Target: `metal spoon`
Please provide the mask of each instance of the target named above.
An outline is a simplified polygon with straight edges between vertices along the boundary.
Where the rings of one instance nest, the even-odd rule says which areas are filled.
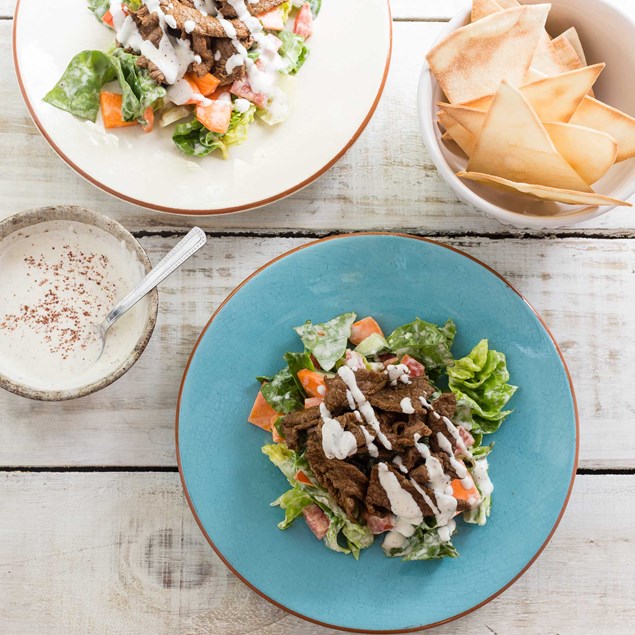
[[[118,304],[109,312],[102,323],[94,326],[100,347],[96,361],[100,358],[105,347],[106,335],[115,322],[134,306],[146,295],[179,267],[206,243],[206,234],[198,227],[194,227]]]

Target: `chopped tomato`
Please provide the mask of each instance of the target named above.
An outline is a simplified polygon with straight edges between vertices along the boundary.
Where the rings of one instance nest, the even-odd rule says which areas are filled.
[[[248,419],[248,422],[266,430],[271,430],[273,422],[279,415],[270,405],[263,396],[261,391],[259,391]]]
[[[268,98],[265,94],[254,92],[248,82],[244,80],[237,80],[231,85],[230,92],[237,97],[243,98],[255,104],[258,108],[262,109],[266,108],[268,102]]]
[[[410,376],[419,377],[425,375],[425,368],[423,364],[422,364],[412,357],[406,354],[402,358],[400,363],[405,365],[408,367]]]
[[[451,483],[454,498],[458,501],[466,502],[471,508],[480,500],[481,496],[469,473],[466,479],[453,479]],[[469,481],[468,486],[462,482],[464,480]]]
[[[378,535],[390,530],[394,527],[394,517],[391,515],[382,518],[382,517],[374,515],[367,515],[366,522],[368,527],[372,534]]]
[[[309,2],[305,2],[299,12],[295,20],[293,28],[293,32],[306,40],[311,36],[313,29],[313,18]]]
[[[307,409],[312,407],[319,406],[323,401],[323,397],[311,397],[304,400],[304,408]]]
[[[323,398],[326,393],[326,384],[324,376],[322,374],[306,369],[302,369],[296,374],[305,392],[311,397]]]
[[[114,24],[113,17],[110,10],[109,9],[103,14],[102,18],[102,22],[108,26],[114,29]]]
[[[210,73],[208,73],[201,77],[199,77],[193,73],[186,76],[193,81],[200,93],[204,96],[209,96],[217,89],[220,83],[220,80]]]
[[[154,118],[155,120],[154,111],[152,107],[153,106],[149,106],[145,109],[143,117],[145,121],[145,124],[141,124],[143,130],[147,133],[152,132],[154,125]]]
[[[282,31],[285,26],[283,18],[283,11],[279,6],[266,12],[260,14],[256,16],[261,22],[265,30]]]
[[[350,340],[353,344],[358,345],[364,340],[372,334],[376,333],[383,337],[383,333],[377,322],[371,317],[367,317],[352,324]]]
[[[464,443],[467,448],[471,447],[475,442],[474,438],[469,431],[466,430],[462,425],[457,426],[459,434]]]
[[[298,482],[310,485],[314,485],[304,471],[300,470],[295,474],[295,480],[299,481]]]
[[[124,121],[122,113],[122,102],[123,98],[121,94],[104,91],[100,92],[100,104],[103,121],[105,128],[112,128],[125,127],[137,125],[137,121]]]
[[[196,110],[196,118],[209,130],[221,134],[226,133],[229,127],[232,113],[232,103],[224,100],[209,100],[206,103],[197,105]]]
[[[322,540],[328,531],[330,525],[330,521],[324,512],[317,504],[314,503],[304,508],[302,512],[305,518],[307,524],[318,540]]]

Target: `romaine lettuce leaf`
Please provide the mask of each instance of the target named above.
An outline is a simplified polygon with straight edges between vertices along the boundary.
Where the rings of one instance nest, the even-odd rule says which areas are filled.
[[[222,137],[223,144],[227,147],[234,145],[238,145],[246,141],[250,124],[254,121],[256,111],[256,107],[252,104],[245,112],[241,113],[236,110],[233,111],[228,130]]]
[[[314,355],[323,370],[328,371],[332,369],[336,363],[345,353],[348,340],[351,334],[351,327],[356,318],[356,313],[345,313],[321,324],[312,324],[309,320],[303,325],[294,329],[301,338],[307,350]]]
[[[269,382],[262,385],[261,391],[265,399],[273,409],[282,414],[286,414],[303,408],[304,402],[304,395],[301,391],[296,382],[297,378],[290,373],[289,367],[285,367],[273,376]]]
[[[406,539],[404,546],[398,549],[384,550],[385,554],[389,557],[400,557],[405,561],[409,561],[439,559],[447,557],[455,558],[460,555],[450,541],[442,541],[438,533],[438,529],[431,529],[423,525],[417,528],[412,536]]]
[[[155,104],[165,96],[166,92],[164,88],[152,79],[146,70],[136,66],[138,56],[126,53],[121,49],[115,49],[112,55],[97,51],[85,51],[76,55],[71,61],[56,86],[44,97],[44,101],[78,116],[95,122],[99,109],[99,96],[102,88],[107,82],[117,79],[122,92],[122,115],[125,121],[139,121],[144,124],[144,112],[147,107]]]
[[[52,90],[45,95],[44,101],[56,107],[78,116],[95,122],[100,106],[99,97],[102,86],[116,77],[116,72],[111,62],[110,56],[100,51],[88,50],[75,55],[69,64],[61,78]]]
[[[472,524],[485,525],[490,514],[491,506],[491,496],[486,496],[480,501],[479,505],[463,512],[463,518],[465,522]]]
[[[275,35],[283,42],[278,52],[286,65],[282,72],[291,75],[295,75],[306,61],[309,55],[310,50],[303,38],[287,30],[282,30]]]
[[[518,388],[509,384],[509,373],[507,369],[505,354],[489,349],[488,342],[485,338],[476,345],[469,355],[456,361],[454,366],[447,370],[450,390],[455,394],[458,404],[458,422],[475,433],[489,434],[496,431],[511,411],[503,411],[503,408]]]
[[[127,53],[123,49],[117,48],[110,58],[122,91],[122,116],[125,121],[140,121],[144,123],[144,112],[148,106],[151,106],[166,96],[166,90],[154,80],[150,76],[147,70],[136,66],[139,56]]]
[[[418,318],[415,321],[397,328],[387,338],[388,346],[398,357],[407,354],[424,364],[427,374],[432,377],[453,364],[453,358],[450,350],[456,333],[456,328],[453,320],[448,320],[442,328]]]
[[[288,528],[297,517],[301,515],[304,508],[313,503],[312,497],[297,485],[283,494],[275,501],[271,503],[271,506],[280,506],[285,512],[285,519],[278,524],[278,527],[283,530]]]
[[[296,464],[296,457],[298,456],[283,443],[274,443],[268,444],[262,447],[263,454],[267,455],[272,463],[281,470],[291,485],[296,486],[295,474],[297,473]]]
[[[172,137],[173,141],[179,150],[187,155],[201,157],[206,156],[219,149],[223,152],[226,150],[219,134],[210,132],[196,119],[190,121],[178,124],[175,128]]]
[[[110,8],[110,0],[88,0],[88,7],[91,12],[93,12],[97,19],[101,22],[104,15]]]

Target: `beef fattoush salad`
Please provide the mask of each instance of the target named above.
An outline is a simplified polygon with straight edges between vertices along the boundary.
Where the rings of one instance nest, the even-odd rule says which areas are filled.
[[[313,21],[322,6],[320,0],[88,0],[88,6],[103,24],[114,31],[115,42],[109,51],[86,50],[74,56],[57,85],[44,96],[45,102],[95,123],[100,112],[104,127],[108,129],[139,125],[145,132],[174,124],[172,139],[177,148],[186,155],[201,157],[217,151],[226,158],[230,146],[245,142],[250,126],[256,118],[269,125],[281,124],[288,117],[293,79],[310,54],[307,42],[313,31]]]
[[[480,341],[466,357],[455,359],[451,351],[457,328],[451,319],[441,327],[418,318],[385,336],[372,316],[357,321],[356,313],[346,313],[321,324],[306,323],[294,329],[304,343],[304,351],[284,354],[287,366],[271,377],[258,377],[261,385],[248,421],[272,433],[273,441],[261,449],[289,480],[290,488],[271,504],[281,507],[285,516],[278,526],[284,530],[302,515],[310,529],[329,549],[359,557],[360,551],[372,545],[375,535],[384,535],[382,547],[386,555],[412,561],[459,556],[451,539],[457,529],[456,516],[461,514],[465,522],[484,526],[490,513],[493,485],[488,474],[488,456],[494,444],[484,445],[485,436],[497,430],[510,411],[504,409],[517,387],[510,385],[505,355],[489,348],[487,339]]]

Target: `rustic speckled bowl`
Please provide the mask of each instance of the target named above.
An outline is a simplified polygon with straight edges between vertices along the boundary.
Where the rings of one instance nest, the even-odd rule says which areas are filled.
[[[135,254],[147,272],[152,266],[147,254],[140,244],[121,224],[97,212],[77,206],[56,206],[54,207],[44,207],[20,212],[0,222],[0,242],[14,232],[46,221],[65,220],[78,222],[94,226],[110,234],[125,244],[131,252]],[[61,401],[81,397],[98,391],[113,383],[128,371],[139,358],[145,349],[152,335],[156,323],[158,311],[158,293],[156,288],[141,301],[147,303],[147,314],[145,326],[134,348],[120,366],[99,380],[77,388],[58,390],[47,390],[37,389],[16,381],[12,378],[0,372],[0,388],[31,399],[43,401]]]

